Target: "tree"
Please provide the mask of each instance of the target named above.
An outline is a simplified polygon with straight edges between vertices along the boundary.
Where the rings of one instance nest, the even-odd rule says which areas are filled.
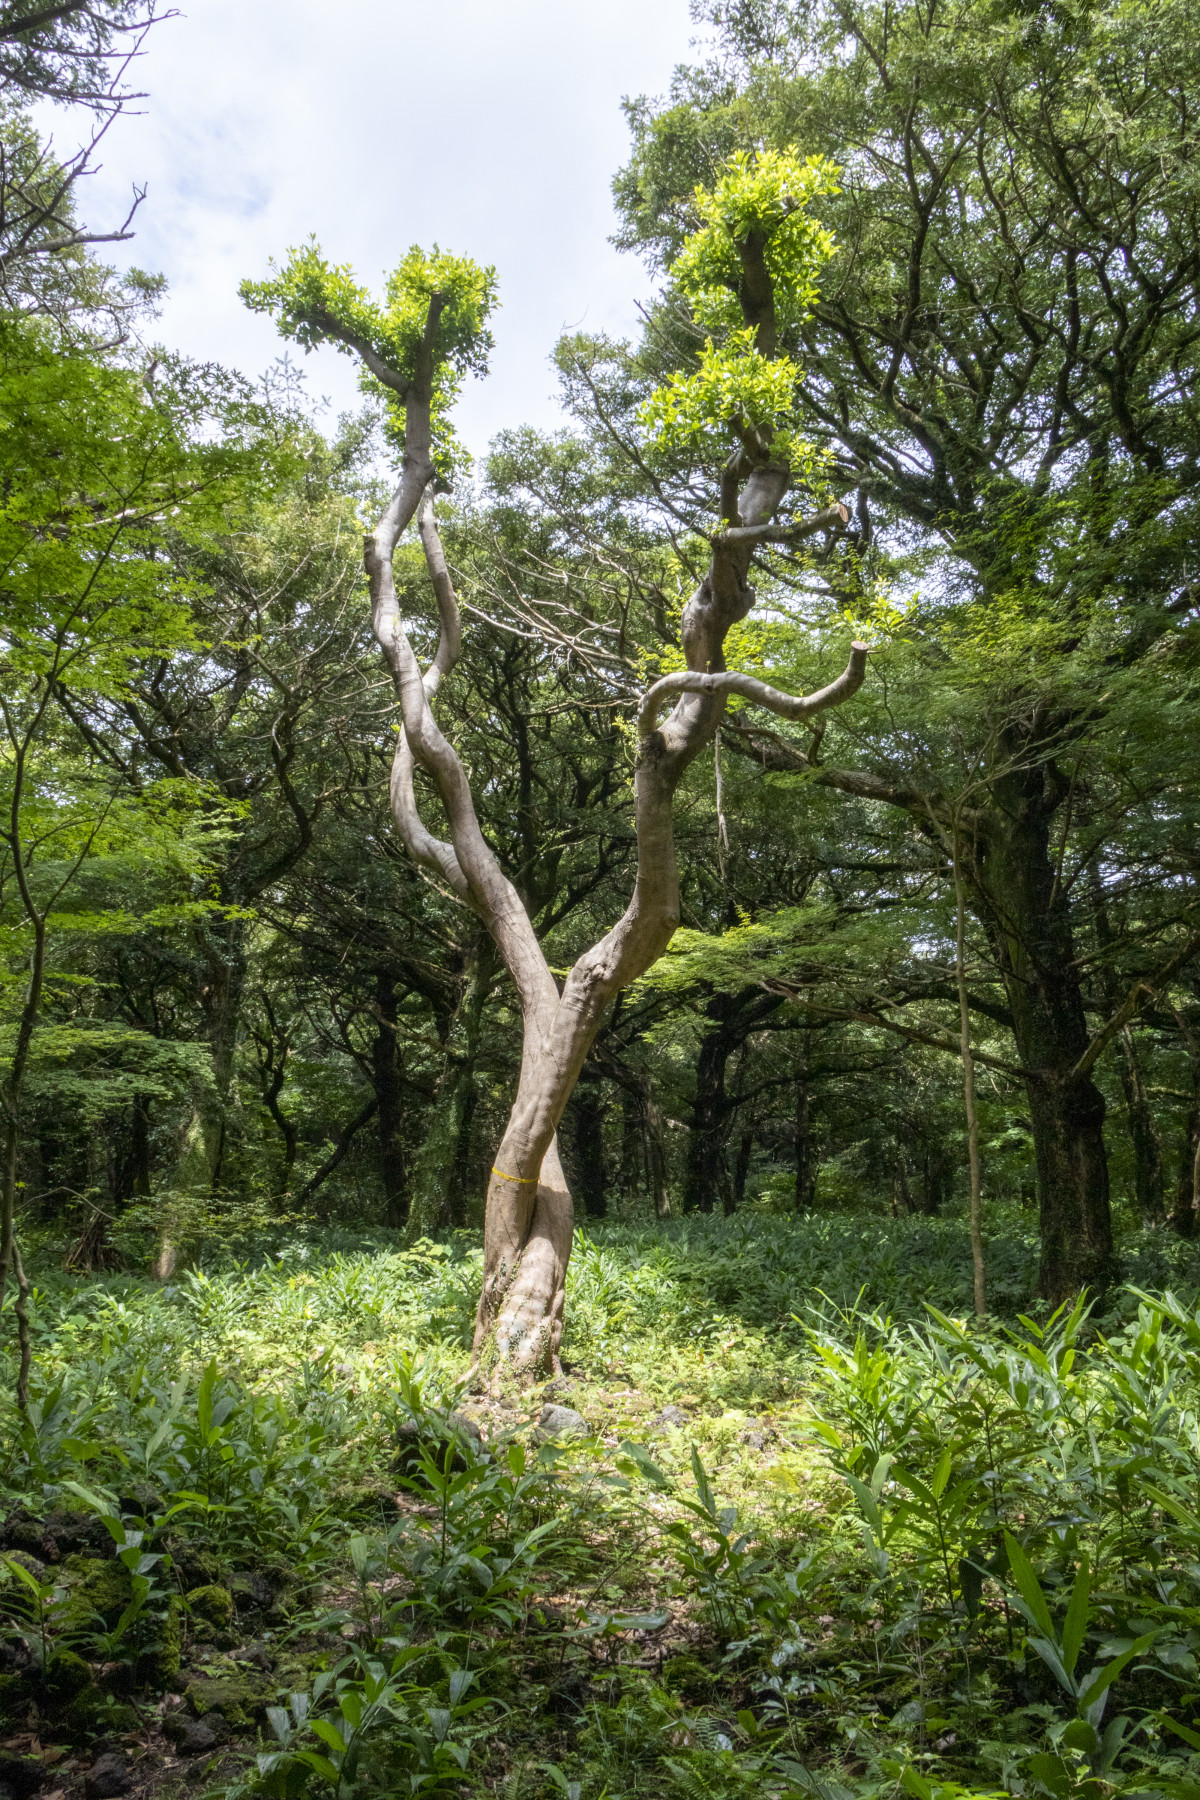
[[[0,7],[0,295],[8,309],[51,316],[61,329],[121,340],[161,290],[161,281],[135,270],[120,278],[89,255],[90,246],[126,241],[146,190],[135,188],[127,215],[114,229],[96,229],[80,222],[74,201],[85,177],[96,169],[96,153],[113,122],[138,98],[125,79],[152,26],[173,15],[148,0],[62,0],[14,0]],[[64,159],[35,131],[26,109],[36,100],[48,100],[91,113],[93,121],[86,143]]]
[[[365,549],[376,637],[392,671],[404,725],[391,777],[395,821],[408,850],[479,914],[494,939],[518,993],[523,1015],[523,1048],[517,1093],[489,1181],[485,1230],[485,1269],[475,1339],[477,1365],[494,1358],[528,1375],[557,1367],[573,1210],[555,1144],[556,1128],[608,1007],[619,991],[649,967],[669,942],[680,916],[671,809],[683,773],[716,732],[729,691],[748,692],[746,679],[724,671],[725,636],[754,604],[747,578],[755,546],[778,531],[776,513],[808,459],[788,427],[796,370],[777,354],[776,308],[803,310],[826,243],[807,212],[824,172],[783,161],[760,169],[737,165],[708,199],[708,217],[693,246],[697,285],[714,296],[714,329],[722,333],[693,382],[665,388],[648,414],[648,427],[694,454],[724,455],[720,524],[711,534],[709,568],[683,615],[684,671],[667,675],[650,689],[639,712],[635,796],[637,874],[633,897],[618,925],[576,960],[560,992],[518,893],[500,869],[479,828],[466,771],[434,720],[431,698],[459,655],[459,612],[436,524],[433,487],[454,457],[441,425],[458,380],[485,364],[494,277],[463,259],[412,250],[390,279],[383,307],[356,286],[348,270],[328,267],[315,246],[293,254],[283,271],[243,290],[250,305],[274,313],[284,333],[307,345],[329,340],[355,353],[404,416],[401,482]],[[423,678],[400,617],[393,566],[398,539],[415,517],[442,621],[438,652]],[[858,645],[842,678],[806,700],[773,695],[749,682],[756,697],[802,718],[848,699],[864,679],[866,651]],[[448,821],[450,842],[435,839],[419,817],[414,780],[417,765],[432,775]],[[832,505],[784,529],[793,541],[841,525],[845,509]],[[741,323],[731,325],[720,288],[732,279]],[[673,695],[681,696],[661,726],[660,710]]]
[[[1158,683],[1197,601],[1190,560],[1200,493],[1196,310],[1200,268],[1200,214],[1194,189],[1196,38],[1188,6],[1038,10],[868,4],[710,8],[718,49],[710,63],[681,77],[671,107],[635,109],[635,157],[617,184],[630,242],[670,269],[686,264],[691,182],[736,145],[793,145],[830,158],[843,173],[822,214],[840,245],[788,346],[805,367],[799,417],[858,501],[851,540],[860,575],[883,585],[929,569],[929,592],[900,633],[928,649],[915,707],[858,767],[823,768],[820,781],[906,812],[920,833],[951,826],[954,788],[913,779],[902,746],[944,708],[946,658],[961,671],[959,726],[969,751],[990,741],[986,787],[963,820],[966,893],[1002,968],[1035,1133],[1042,1223],[1041,1292],[1050,1300],[1108,1279],[1113,1258],[1103,1113],[1080,973],[1078,902],[1060,867],[1092,745],[1131,676]],[[977,653],[985,640],[995,653],[984,681]],[[777,756],[778,766],[810,767],[795,751]]]
[[[0,559],[6,592],[0,643],[2,755],[0,762],[0,904],[4,917],[10,1023],[0,1095],[0,1297],[15,1258],[14,1207],[27,1087],[50,983],[66,980],[54,952],[75,933],[132,928],[111,878],[107,905],[88,907],[91,872],[175,860],[194,876],[199,859],[193,818],[205,795],[168,784],[148,787],[130,768],[114,767],[84,735],[84,757],[66,755],[64,736],[79,745],[71,721],[93,704],[119,700],[145,658],[167,655],[192,639],[185,585],[160,562],[165,518],[176,515],[178,530],[204,535],[235,493],[246,468],[240,437],[248,422],[234,395],[181,379],[162,383],[151,396],[135,372],[62,351],[22,321],[0,321],[0,464],[4,501],[0,514]],[[195,441],[215,426],[214,442]]]

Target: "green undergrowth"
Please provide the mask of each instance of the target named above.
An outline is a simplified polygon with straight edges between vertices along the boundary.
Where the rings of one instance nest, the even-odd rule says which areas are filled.
[[[156,1791],[329,1800],[372,1794],[726,1797],[811,1794],[821,1800],[973,1794],[1200,1797],[1200,1332],[1194,1252],[1165,1238],[1133,1239],[1122,1288],[1090,1311],[1026,1316],[1034,1244],[1019,1213],[988,1246],[995,1318],[968,1324],[969,1258],[958,1222],[832,1218],[619,1222],[578,1238],[570,1271],[564,1378],[545,1389],[490,1399],[465,1390],[480,1250],[465,1233],[442,1245],[275,1235],[244,1260],[189,1270],[171,1283],[38,1272],[32,1304],[35,1362],[28,1418],[14,1408],[10,1351],[0,1417],[0,1718],[7,1742],[31,1746],[7,1786],[33,1792],[43,1755],[70,1761],[113,1742],[131,1747]],[[538,1429],[547,1400],[579,1412],[575,1434]]]

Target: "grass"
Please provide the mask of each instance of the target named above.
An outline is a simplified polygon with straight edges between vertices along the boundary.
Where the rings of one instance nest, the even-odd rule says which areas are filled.
[[[601,1796],[874,1796],[1200,1794],[1200,1322],[1195,1251],[1156,1234],[1134,1239],[1103,1316],[1020,1317],[1036,1257],[1028,1214],[1005,1217],[988,1249],[995,1320],[969,1328],[970,1256],[958,1221],[754,1217],[612,1224],[578,1239],[570,1270],[565,1385],[491,1401],[462,1392],[480,1263],[473,1238],[403,1250],[392,1237],[267,1236],[164,1287],[124,1274],[83,1281],[42,1270],[34,1293],[35,1401],[23,1423],[6,1388],[2,1427],[5,1664],[0,1683],[11,1791],[28,1793],[49,1771],[68,1798],[106,1745],[130,1757],[135,1786],[323,1800],[373,1792]],[[588,1437],[547,1441],[535,1425],[546,1397],[579,1409]]]

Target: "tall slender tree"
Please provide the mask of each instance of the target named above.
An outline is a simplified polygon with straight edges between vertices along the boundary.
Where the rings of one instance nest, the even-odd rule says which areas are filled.
[[[460,654],[460,614],[436,523],[434,488],[454,458],[443,421],[459,380],[485,366],[495,277],[464,259],[412,250],[390,279],[382,306],[310,245],[265,282],[243,286],[249,305],[274,313],[283,332],[307,345],[330,341],[360,356],[368,379],[391,399],[404,448],[399,486],[365,547],[375,635],[392,672],[403,722],[390,784],[394,819],[409,852],[479,914],[494,939],[519,996],[525,1026],[517,1095],[490,1174],[485,1225],[485,1268],[475,1336],[477,1366],[497,1361],[528,1375],[557,1368],[573,1208],[556,1147],[555,1131],[611,1000],[662,954],[680,918],[672,803],[685,771],[714,736],[731,691],[801,719],[848,699],[864,680],[867,649],[857,644],[841,678],[808,698],[787,697],[724,668],[724,640],[755,602],[748,578],[755,549],[773,536],[793,542],[842,528],[846,510],[835,503],[782,526],[776,517],[791,486],[808,473],[809,458],[790,426],[798,370],[779,350],[776,304],[787,314],[805,309],[829,241],[809,216],[810,201],[828,180],[824,169],[785,159],[733,166],[707,199],[705,221],[692,246],[696,291],[712,296],[714,337],[696,374],[663,389],[646,412],[647,429],[692,457],[722,462],[720,520],[709,536],[708,569],[683,614],[684,668],[655,682],[640,706],[634,806],[638,869],[632,899],[619,922],[575,962],[560,992],[516,887],[503,873],[479,826],[466,770],[435,722],[431,701]],[[393,565],[399,539],[415,518],[442,625],[437,654],[423,675],[402,622]],[[414,776],[418,767],[432,776],[448,822],[449,842],[435,838],[421,819]],[[734,317],[723,301],[730,285],[735,298]]]

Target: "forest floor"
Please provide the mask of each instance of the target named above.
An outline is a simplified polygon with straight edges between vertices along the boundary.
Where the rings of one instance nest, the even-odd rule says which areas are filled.
[[[1012,1214],[988,1246],[997,1321],[967,1325],[970,1261],[961,1221],[836,1217],[610,1223],[579,1237],[571,1264],[563,1378],[525,1392],[474,1396],[463,1387],[480,1260],[473,1238],[405,1249],[385,1234],[280,1233],[162,1286],[126,1273],[64,1278],[46,1255],[34,1300],[35,1373],[28,1421],[4,1401],[0,1800],[114,1800],[118,1794],[482,1794],[588,1800],[665,1791],[681,1800],[808,1793],[822,1800],[959,1793],[1200,1795],[1188,1732],[1200,1690],[1200,1318],[1192,1312],[1200,1255],[1160,1233],[1130,1239],[1123,1287],[1089,1318],[1019,1319],[1036,1257],[1029,1215]]]

